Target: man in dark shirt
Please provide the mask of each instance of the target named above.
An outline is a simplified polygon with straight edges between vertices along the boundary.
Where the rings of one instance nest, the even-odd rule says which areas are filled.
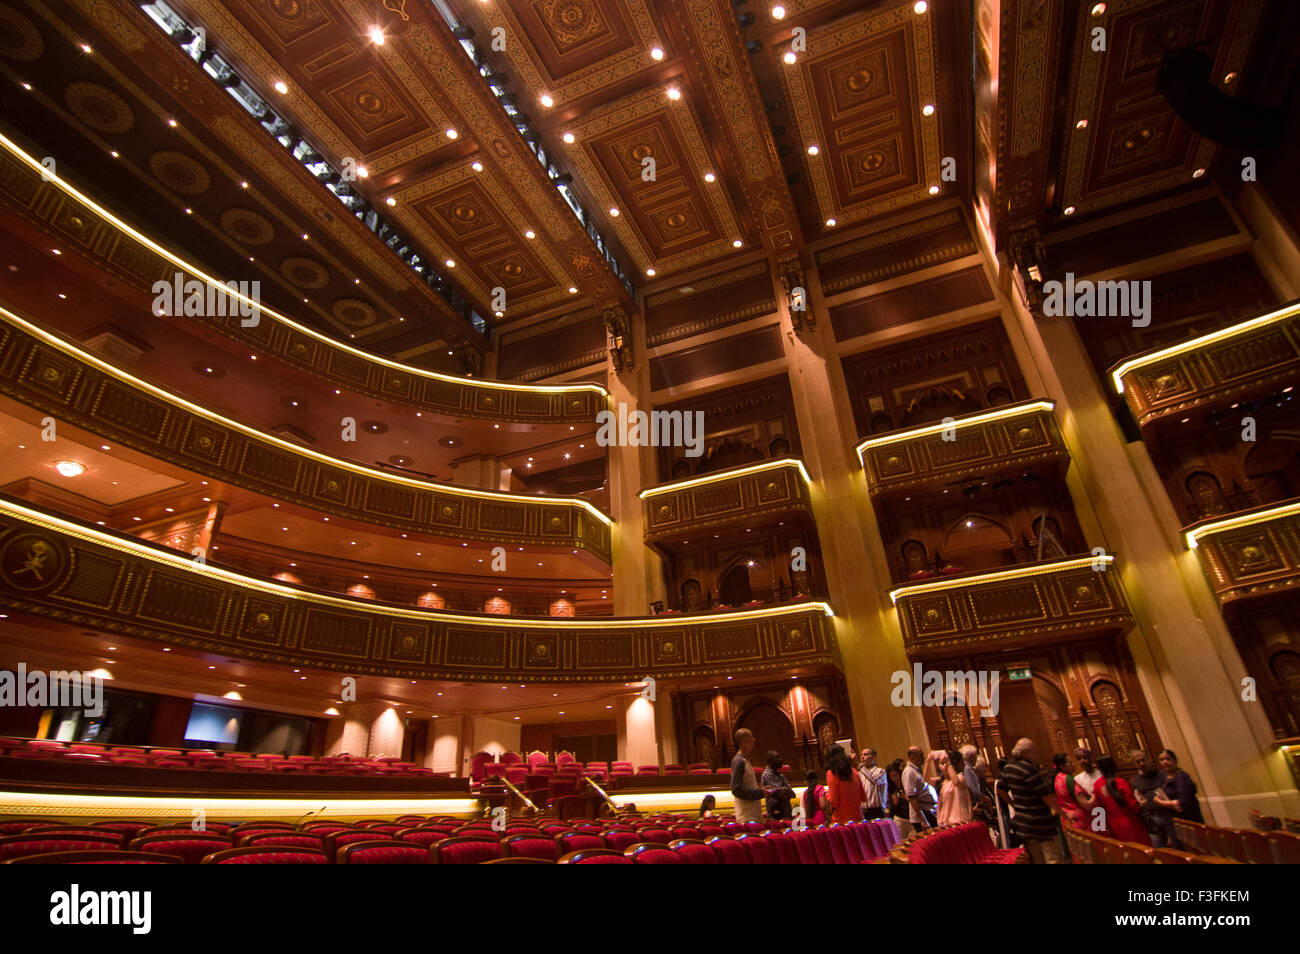
[[[1024,842],[1032,864],[1060,864],[1062,859],[1059,835],[1059,824],[1049,802],[1054,796],[1054,790],[1035,763],[1036,747],[1032,740],[1023,737],[1016,744],[1000,776],[1010,791],[1015,812],[1013,824],[1016,833]]]
[[[1143,750],[1134,750],[1131,755],[1138,771],[1131,783],[1140,805],[1141,817],[1151,837],[1154,848],[1172,847],[1174,842],[1173,811],[1156,803],[1155,794],[1162,789],[1166,782],[1165,773],[1159,770]]]
[[[733,796],[736,821],[741,823],[754,822],[761,822],[763,818],[763,800],[766,794],[760,786],[747,756],[752,752],[755,742],[752,731],[742,727],[735,734],[737,752],[731,765],[730,790]]]

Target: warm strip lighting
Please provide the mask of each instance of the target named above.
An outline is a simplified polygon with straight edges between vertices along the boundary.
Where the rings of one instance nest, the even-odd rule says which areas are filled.
[[[399,363],[343,344],[293,320],[229,288],[225,284],[143,235],[45,167],[0,132],[0,145],[32,170],[73,198],[124,234],[190,275],[220,289],[223,293],[259,310],[260,314],[270,317],[299,333],[310,337],[329,347],[343,351],[365,361],[423,377],[470,387],[537,393],[563,393],[577,391],[590,391],[608,398],[610,393],[601,386],[590,384],[565,386],[543,385],[519,385],[483,380],[470,380]]]
[[[947,424],[940,422],[895,432],[862,441],[855,448],[861,463],[865,464],[863,454],[866,449],[895,443],[914,440],[944,431],[950,428],[955,432],[964,427],[1014,417],[1042,412],[1052,412],[1056,403],[1047,399],[1000,408],[992,411],[954,419],[952,423]]]
[[[609,527],[613,521],[588,501],[576,498],[550,497],[539,499],[530,495],[487,491],[408,478],[398,474],[364,467],[348,461],[332,457],[242,424],[139,379],[89,354],[78,349],[0,306],[0,317],[54,349],[92,366],[135,389],[145,392],[175,406],[181,407],[208,420],[238,431],[258,441],[273,444],[299,457],[305,457],[373,479],[452,494],[530,505],[568,505],[580,507]]]
[[[682,490],[691,487],[720,482],[760,472],[793,467],[797,468],[805,484],[811,484],[810,478],[801,460],[789,458],[740,467],[716,472],[705,476],[687,479],[657,486],[640,491],[638,497],[643,500],[653,496]]]
[[[1241,527],[1249,526],[1295,515],[1300,514],[1300,502],[1292,502],[1253,513],[1237,515],[1210,522],[1185,532],[1184,539],[1188,549],[1197,549],[1201,538]]]
[[[1030,565],[968,577],[959,577],[935,580],[930,582],[899,587],[890,591],[891,601],[896,605],[899,598],[937,590],[948,590],[982,585],[1003,580],[1028,578],[1092,566],[1099,560],[1103,565],[1103,569],[1094,572],[1108,572],[1104,568],[1112,565],[1115,559],[1113,555],[1079,557],[1056,562]]]
[[[523,620],[513,617],[502,618],[491,614],[477,615],[381,605],[374,602],[300,590],[290,586],[254,578],[214,565],[198,566],[188,554],[157,549],[139,540],[105,532],[33,510],[14,502],[0,499],[0,514],[7,514],[43,528],[93,545],[110,549],[193,574],[196,578],[209,579],[214,577],[249,590],[312,604],[363,612],[398,619],[428,621],[432,619],[491,628],[526,626],[541,629],[584,629],[607,630],[613,625],[635,629],[680,628],[684,623],[693,628],[718,622],[736,622],[762,618],[803,615],[810,611],[820,611],[826,618],[835,616],[831,606],[823,601],[809,601],[759,609],[691,615],[683,614],[656,617],[530,618]]]
[[[171,797],[37,793],[0,791],[0,814],[33,814],[56,818],[62,815],[113,818],[123,816],[137,816],[149,818],[190,818],[197,808],[213,819],[258,817],[295,818],[319,811],[319,817],[346,818],[361,816],[413,814],[454,814],[477,813],[482,809],[479,799],[462,797],[434,798],[353,799],[322,796],[311,798],[222,798],[197,796]]]
[[[1124,393],[1123,377],[1136,369],[1160,362],[1174,356],[1198,350],[1212,344],[1237,336],[1247,334],[1256,329],[1300,315],[1300,302],[1241,323],[1125,361],[1112,372],[1112,379],[1118,393]]]

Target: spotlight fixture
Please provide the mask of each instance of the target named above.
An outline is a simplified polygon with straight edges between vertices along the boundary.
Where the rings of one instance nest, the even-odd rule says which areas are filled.
[[[656,61],[661,61],[664,57],[664,51],[658,47],[653,47],[650,52],[651,58]]]
[[[784,18],[786,14],[785,7],[778,4],[773,6],[770,11],[772,19],[776,20],[780,20]]]
[[[377,26],[370,28],[368,35],[371,41],[380,46],[384,45],[385,41],[385,37],[382,29]]]
[[[667,90],[667,95],[670,100],[677,101],[681,99],[681,91],[676,87],[669,87]]]
[[[276,81],[274,84],[274,89],[283,96],[288,93],[288,85],[282,81]]]
[[[55,468],[60,475],[70,478],[79,476],[85,471],[85,467],[78,462],[67,460],[60,460],[55,463]]]
[[[476,172],[481,172],[483,169],[483,164],[478,161],[474,161],[471,165],[472,170]]]
[[[645,270],[647,276],[652,277],[656,275],[656,270],[652,267],[650,267]]]
[[[783,56],[783,60],[787,65],[792,65],[797,61],[797,57],[794,51],[790,50],[785,52]]]
[[[554,104],[553,98],[547,94],[543,94],[539,99],[539,101],[544,108],[551,108]]]
[[[567,144],[573,144],[575,141],[575,135],[571,132],[565,132],[562,136],[563,141]]]
[[[814,144],[807,147],[807,154],[810,156],[817,156],[819,153],[819,145]]]

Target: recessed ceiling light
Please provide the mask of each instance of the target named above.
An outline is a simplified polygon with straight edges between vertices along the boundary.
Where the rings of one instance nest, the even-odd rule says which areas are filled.
[[[568,290],[569,294],[576,294],[578,290],[575,286],[570,286]]]
[[[1091,10],[1091,15],[1095,17],[1103,15],[1106,11],[1107,7],[1107,3],[1103,2],[1099,2],[1094,4]]]
[[[56,255],[60,255],[62,254],[60,249],[56,248],[52,249],[51,250],[52,254]]]
[[[542,94],[539,101],[543,107],[550,108],[553,106],[554,102],[552,98],[549,94]]]
[[[708,183],[713,183],[716,179],[715,175],[711,172],[707,172],[704,176],[704,181]]]
[[[681,91],[676,87],[669,87],[667,90],[668,99],[675,101],[679,100],[681,97]]]
[[[249,186],[248,182],[246,180],[242,180],[244,181],[241,181],[241,188],[247,189]]]
[[[356,169],[356,174],[361,178],[368,178],[368,168],[364,166],[357,166]]]
[[[646,275],[652,277],[656,275],[656,270],[652,267],[646,269]]]
[[[459,135],[457,130],[453,128],[449,128],[445,130],[446,137],[451,140],[455,140]]]
[[[1202,177],[1206,174],[1207,170],[1203,167],[1195,170],[1192,174],[1193,178],[1197,178],[1198,179]]]
[[[56,461],[55,467],[59,474],[65,477],[75,477],[81,475],[85,470],[84,465],[74,461],[64,460]]]
[[[785,52],[783,56],[784,63],[792,65],[798,60],[796,55],[793,50]]]
[[[922,110],[923,115],[927,117],[933,115],[935,111],[935,107],[931,104],[926,104]]]
[[[778,4],[773,6],[771,9],[771,15],[774,20],[780,20],[784,18],[786,14],[785,7]]]
[[[22,87],[27,91],[31,91],[33,88],[31,84],[26,82],[22,82]]]
[[[168,125],[173,128],[176,128],[178,124],[174,118],[168,119]]]
[[[1086,129],[1088,125],[1088,120],[1086,118],[1076,121],[1076,129]]]
[[[925,13],[928,8],[928,3],[924,0],[917,0],[913,8],[915,13],[919,15]]]
[[[471,165],[472,170],[480,173],[483,169],[483,164],[478,161],[474,161]]]
[[[370,27],[369,34],[369,38],[377,45],[383,45],[385,41],[385,37],[382,30],[378,26]]]
[[[526,239],[535,239],[535,232],[530,229],[524,233]]]
[[[107,451],[111,450],[110,444],[109,446],[105,444],[100,446],[101,451]]]
[[[611,217],[617,217],[620,213],[618,207],[612,207],[608,210]]]
[[[571,144],[575,142],[575,135],[571,132],[565,132],[562,136],[563,141],[568,144]]]
[[[938,184],[929,186],[929,194],[933,195],[937,195],[940,190]]]
[[[446,259],[444,263],[448,268],[455,268],[455,261],[450,259]]]
[[[386,204],[391,207],[396,206],[397,202],[395,198],[390,196],[385,199]]]
[[[112,150],[111,152],[110,150],[110,155],[114,158],[118,158],[119,154],[116,150]]]
[[[288,85],[282,81],[276,81],[274,85],[274,90],[283,95],[288,93]]]
[[[652,59],[659,61],[664,58],[664,51],[659,47],[653,47],[650,52]]]
[[[741,248],[744,242],[740,239],[737,239],[732,242],[734,248]]]
[[[1063,214],[1067,216],[1074,214],[1076,210],[1074,206],[1068,206],[1063,210]]]
[[[836,219],[832,217],[827,219],[825,223],[827,227],[832,227],[836,225]]]
[[[93,53],[93,49],[88,44],[80,44],[80,47],[84,53],[89,54]]]

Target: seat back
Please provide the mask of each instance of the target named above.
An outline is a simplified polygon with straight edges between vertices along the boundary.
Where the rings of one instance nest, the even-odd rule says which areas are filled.
[[[679,839],[670,843],[669,847],[680,855],[684,863],[689,865],[696,864],[718,864],[719,862],[712,848],[702,841],[691,839]]]
[[[36,834],[24,833],[0,837],[0,862],[27,855],[66,851],[105,850],[121,850],[120,838],[109,833],[70,835],[65,836],[52,833]]]
[[[9,864],[183,864],[182,859],[173,855],[117,850],[73,850],[21,856],[10,860]]]
[[[429,847],[414,844],[384,839],[354,842],[344,846],[337,853],[336,860],[338,864],[432,864]]]
[[[750,855],[739,841],[724,837],[713,837],[704,843],[713,851],[718,864],[752,864]]]
[[[811,830],[806,829],[798,832],[792,832],[785,837],[789,838],[793,844],[800,864],[810,865],[823,863],[818,858]]]
[[[1300,864],[1300,835],[1281,831],[1270,832],[1265,836],[1269,847],[1271,856],[1274,864]]]
[[[558,864],[633,864],[632,859],[621,852],[603,848],[590,848],[564,854],[559,860]]]
[[[527,834],[516,834],[504,838],[501,843],[506,857],[526,857],[537,858],[553,862],[557,861],[560,856],[559,846],[554,839],[539,832]]]
[[[843,854],[843,849],[835,845],[827,828],[822,827],[809,830],[810,835],[819,864],[842,864],[847,863],[847,859]]]
[[[455,836],[442,840],[430,846],[432,862],[436,864],[474,864],[505,856],[501,844],[495,840],[488,840],[478,836]]]
[[[130,843],[130,850],[137,852],[153,852],[181,858],[185,864],[199,864],[207,855],[230,848],[230,843],[225,837],[216,834],[186,833],[163,833],[138,837]]]
[[[1267,838],[1263,830],[1239,830],[1246,861],[1256,864],[1270,864],[1274,863]]]
[[[684,864],[684,859],[666,844],[655,842],[643,842],[629,847],[624,853],[628,857],[636,864]]]
[[[736,840],[742,847],[750,864],[774,864],[778,863],[772,846],[767,839],[760,834],[747,833]]]
[[[329,860],[322,850],[303,847],[270,847],[246,846],[228,849],[210,854],[202,859],[202,864],[328,864]]]
[[[1206,825],[1175,818],[1173,822],[1176,836],[1183,845],[1185,849],[1197,854],[1208,854],[1213,853],[1206,832]]]

